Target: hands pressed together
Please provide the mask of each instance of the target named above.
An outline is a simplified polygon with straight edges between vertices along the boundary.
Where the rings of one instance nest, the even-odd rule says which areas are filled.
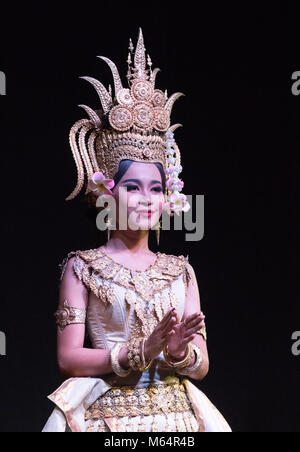
[[[145,357],[147,361],[153,359],[160,354],[166,344],[168,347],[168,352],[172,357],[180,359],[184,357],[186,350],[187,344],[195,338],[195,333],[204,326],[204,320],[205,316],[201,313],[195,313],[189,316],[183,321],[179,321],[178,315],[174,307],[167,312],[167,313],[161,321],[156,326],[152,333],[145,342]]]

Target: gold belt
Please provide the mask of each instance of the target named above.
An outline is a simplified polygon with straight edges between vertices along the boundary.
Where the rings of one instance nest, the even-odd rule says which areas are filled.
[[[180,383],[178,378],[174,378],[175,382],[167,383],[152,384],[144,388],[137,388],[133,386],[119,386],[111,388],[92,405],[87,409],[85,419],[87,420],[91,419],[96,420],[105,417],[122,417],[126,416],[133,417],[141,415],[150,415],[161,414],[165,415],[174,412],[185,412],[192,409],[191,404],[185,390],[184,384]]]

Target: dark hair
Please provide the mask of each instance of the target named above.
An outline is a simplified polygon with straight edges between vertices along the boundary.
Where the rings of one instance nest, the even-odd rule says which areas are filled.
[[[123,159],[119,164],[118,170],[113,179],[115,183],[115,187],[117,185],[129,168],[134,161],[129,159]],[[88,209],[87,215],[92,217],[93,219],[95,209],[98,213],[98,211],[104,208],[96,208],[96,197],[90,192],[84,197],[84,201],[87,205]],[[153,163],[158,169],[161,175],[162,182],[163,194],[165,192],[166,182],[166,176],[162,164],[158,162]],[[144,162],[147,163],[149,162]]]

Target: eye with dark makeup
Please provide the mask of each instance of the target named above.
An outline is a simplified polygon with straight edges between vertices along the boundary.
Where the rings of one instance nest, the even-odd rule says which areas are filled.
[[[128,188],[127,189],[127,191],[132,191],[139,188],[137,185],[128,185],[124,187]],[[158,187],[153,187],[152,190],[155,190],[153,191],[160,193],[158,192],[162,192],[162,187],[160,186],[156,186]]]

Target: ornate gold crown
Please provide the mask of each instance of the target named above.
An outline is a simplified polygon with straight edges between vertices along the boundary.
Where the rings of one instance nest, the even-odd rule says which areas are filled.
[[[168,98],[167,93],[155,88],[156,76],[160,69],[151,69],[152,64],[149,54],[146,61],[146,54],[142,30],[139,28],[139,35],[135,53],[131,38],[129,43],[128,68],[127,78],[129,88],[124,88],[116,65],[109,59],[105,57],[99,57],[107,63],[112,72],[114,83],[114,96],[113,98],[111,85],[108,90],[96,79],[89,77],[81,77],[93,85],[100,99],[102,109],[96,111],[85,105],[80,105],[90,118],[77,121],[72,127],[70,133],[70,143],[77,169],[77,184],[74,190],[65,200],[71,200],[79,193],[82,188],[86,174],[89,183],[94,173],[101,171],[107,179],[112,179],[118,170],[119,163],[124,159],[145,162],[160,162],[165,170],[167,177],[176,176],[183,169],[180,165],[181,157],[178,147],[173,139],[173,131],[182,124],[177,124],[170,127],[170,117],[174,102],[184,94],[176,93]],[[164,195],[171,190],[170,184]],[[174,188],[180,190],[180,185]],[[87,186],[86,194],[90,190]]]

